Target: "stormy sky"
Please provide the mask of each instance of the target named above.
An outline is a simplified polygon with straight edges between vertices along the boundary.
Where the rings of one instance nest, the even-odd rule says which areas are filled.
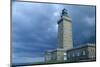
[[[94,6],[90,6],[74,5],[56,4],[39,3],[23,2],[16,2],[16,1],[12,3],[12,62],[15,63],[22,63],[39,62],[44,61],[44,51],[49,50],[56,49],[57,47],[57,31],[58,27],[57,22],[60,18],[61,10],[64,8],[66,8],[68,11],[69,16],[72,18],[73,38],[73,45],[74,47],[85,44],[86,43],[95,43],[95,36],[96,38],[95,29],[95,8]]]

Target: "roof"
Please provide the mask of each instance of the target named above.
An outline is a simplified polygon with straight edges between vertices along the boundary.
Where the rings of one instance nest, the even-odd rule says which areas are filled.
[[[89,47],[96,47],[96,44],[90,43],[86,43],[88,44],[84,44],[73,48],[68,50],[69,51],[82,48]]]

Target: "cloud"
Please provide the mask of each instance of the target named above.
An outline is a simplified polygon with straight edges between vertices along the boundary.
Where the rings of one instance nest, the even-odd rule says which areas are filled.
[[[40,62],[44,62],[44,57],[13,57],[13,61],[12,59],[13,64],[19,64],[22,63],[20,64],[25,63],[31,63]],[[25,61],[22,61],[23,60]],[[17,63],[14,63],[15,62]]]
[[[48,5],[44,5],[44,6],[39,4],[25,3],[16,2],[14,3],[13,4],[13,9],[12,13],[13,11],[12,15],[13,19],[12,17],[13,20],[12,27],[13,32],[12,30],[13,41],[12,46],[13,46],[13,50],[12,50],[14,54],[13,55],[13,56],[17,55],[19,59],[20,56],[22,58],[26,56],[27,57],[36,57],[36,56],[38,57],[43,56],[44,51],[48,49],[53,49],[57,47],[57,35],[56,37],[57,33],[57,23],[56,21],[58,20],[53,20],[57,18],[52,15],[56,12],[53,10],[55,9],[51,9],[53,7]],[[50,11],[50,14],[45,14],[49,12],[47,11]],[[49,10],[47,9],[49,8],[52,10]],[[42,55],[41,53],[42,51]]]
[[[87,24],[91,26],[95,25],[95,16],[93,17],[87,17],[84,19],[87,23]]]
[[[72,46],[77,46],[83,44],[84,43],[88,43],[89,42],[90,44],[90,41],[86,41],[88,40],[88,37],[89,39],[92,34],[93,37],[97,37],[95,35],[95,22],[96,24],[95,19],[95,7],[91,6],[84,6],[80,5],[82,6],[78,5],[69,5],[65,8],[68,9],[68,12],[71,18],[72,18],[72,22],[73,28],[72,26],[73,30],[73,39],[74,45]],[[87,32],[91,32],[90,36],[89,37]],[[86,38],[84,37],[87,36]],[[84,35],[83,33],[84,31]]]
[[[47,50],[51,50],[57,48],[57,43],[58,45],[57,38],[58,27],[57,22],[60,19],[61,11],[64,7],[65,8],[68,10],[68,13],[72,19],[73,35],[74,46],[77,46],[77,44],[82,44],[88,42],[93,42],[96,40],[90,40],[88,36],[88,32],[91,32],[91,34],[90,34],[92,39],[95,39],[95,8],[91,6],[83,6],[67,5],[51,4],[37,3],[19,2],[14,2],[12,8],[12,56],[14,57],[13,60],[14,63],[18,62],[20,63],[22,59],[26,59],[27,60],[23,62],[35,62],[37,62],[38,58],[44,57],[44,52]]]

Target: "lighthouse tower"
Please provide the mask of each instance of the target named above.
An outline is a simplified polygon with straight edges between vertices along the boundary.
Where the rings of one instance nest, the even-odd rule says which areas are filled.
[[[69,17],[66,9],[63,9],[62,11],[60,20],[56,23],[58,23],[58,48],[54,50],[51,50],[50,52],[50,50],[46,52],[45,57],[45,61],[63,61],[67,60],[67,55],[66,51],[73,48],[72,34],[72,25],[71,18]]]
[[[66,9],[63,9],[62,11],[61,18],[58,22],[58,48],[62,48],[66,50],[68,50],[72,48],[73,48],[72,35],[72,25],[71,18],[69,17]]]

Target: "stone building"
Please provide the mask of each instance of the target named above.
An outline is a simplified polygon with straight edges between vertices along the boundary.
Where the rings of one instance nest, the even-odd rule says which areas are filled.
[[[59,61],[61,62],[66,61],[70,62],[75,61],[84,61],[95,60],[96,58],[96,54],[94,53],[96,53],[95,49],[95,47],[96,49],[95,44],[85,44],[84,46],[80,46],[76,48],[73,48],[73,43],[72,39],[73,41],[72,36],[72,23],[71,19],[68,14],[66,9],[63,9],[62,11],[60,20],[58,22],[58,48],[53,50],[49,50],[45,52],[45,60],[46,62]]]
[[[95,44],[85,44],[85,45],[74,48],[66,51],[67,55],[66,55],[67,57],[67,61],[71,61],[69,62],[76,61],[91,61],[96,60],[96,48]]]

